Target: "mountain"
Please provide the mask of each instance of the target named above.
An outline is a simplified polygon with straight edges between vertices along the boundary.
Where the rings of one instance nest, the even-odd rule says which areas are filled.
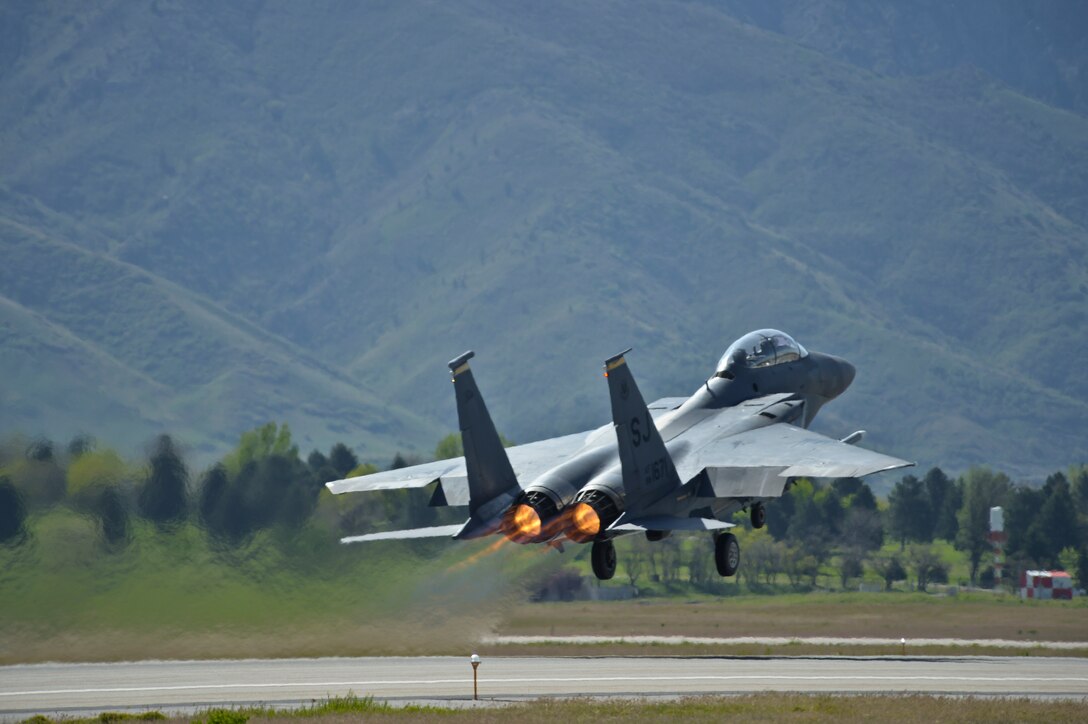
[[[1082,370],[1088,340],[1088,120],[1085,114],[1086,42],[1068,29],[1085,15],[1078,3],[923,4],[910,16],[890,2],[555,3],[539,6],[482,1],[451,3],[110,3],[59,8],[31,2],[5,4],[0,29],[0,253],[0,364],[5,428],[64,434],[81,428],[132,445],[163,427],[186,435],[211,456],[247,427],[268,419],[286,419],[306,445],[344,440],[374,460],[396,449],[424,451],[456,423],[444,362],[467,348],[477,349],[476,372],[500,430],[519,441],[591,427],[609,419],[601,360],[625,348],[647,398],[690,393],[733,339],[763,325],[785,329],[810,348],[841,355],[858,364],[858,381],[816,423],[829,434],[866,427],[873,448],[955,470],[980,462],[1030,478],[1088,458],[1088,383]]]

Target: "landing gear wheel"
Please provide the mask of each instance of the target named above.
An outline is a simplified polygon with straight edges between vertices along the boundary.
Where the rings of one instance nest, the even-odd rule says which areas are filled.
[[[715,538],[715,563],[719,574],[724,577],[734,576],[738,568],[740,560],[739,545],[735,536],[730,533],[724,533]]]
[[[750,514],[751,524],[754,529],[759,529],[763,528],[766,522],[766,509],[762,503],[758,503],[750,507]]]
[[[591,558],[593,571],[597,578],[601,580],[608,580],[613,578],[616,570],[617,558],[613,542],[610,540],[596,541],[592,544]]]

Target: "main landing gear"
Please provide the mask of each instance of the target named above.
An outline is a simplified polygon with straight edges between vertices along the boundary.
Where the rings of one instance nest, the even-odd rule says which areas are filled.
[[[756,503],[750,507],[750,516],[751,524],[754,529],[758,529],[763,528],[766,522],[766,509],[762,503]]]
[[[724,577],[732,576],[736,573],[740,560],[739,545],[735,535],[728,533],[722,533],[715,538],[715,563],[719,574]]]
[[[740,558],[739,545],[735,535],[725,532],[714,537],[714,555],[716,567],[719,574],[724,577],[729,577],[735,574],[739,566]],[[597,540],[592,543],[591,554],[592,569],[596,577],[601,580],[611,580],[616,573],[617,559],[615,548],[612,540]]]
[[[597,578],[601,580],[607,580],[612,579],[616,571],[617,559],[614,545],[611,540],[599,540],[593,542],[592,546],[591,555],[592,569]]]

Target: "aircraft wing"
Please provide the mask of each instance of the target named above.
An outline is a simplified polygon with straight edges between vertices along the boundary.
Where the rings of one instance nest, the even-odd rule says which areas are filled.
[[[330,482],[325,485],[335,494],[396,489],[419,488],[440,480],[440,490],[435,492],[446,505],[468,505],[467,475],[464,457],[459,457]],[[587,440],[600,436],[598,431],[578,433],[516,446],[506,449],[510,462],[519,481],[530,481],[574,454],[586,445]]]
[[[776,497],[782,494],[787,479],[791,477],[859,477],[882,471],[910,466],[914,463],[847,444],[791,424],[779,423],[730,435],[721,433],[711,417],[680,437],[690,441],[690,446],[676,464],[682,480],[690,480],[705,470],[710,488],[698,494],[716,497]]]
[[[440,489],[436,493],[439,502],[448,505],[468,505],[467,475],[464,457],[459,457],[329,482],[325,485],[333,494],[399,489],[422,488],[436,481],[440,481]],[[523,483],[530,482],[551,468],[561,463],[582,449],[607,444],[615,444],[615,433],[612,424],[607,424],[597,429],[515,446],[506,450],[517,479]],[[662,398],[648,406],[655,419],[680,406],[687,398]]]

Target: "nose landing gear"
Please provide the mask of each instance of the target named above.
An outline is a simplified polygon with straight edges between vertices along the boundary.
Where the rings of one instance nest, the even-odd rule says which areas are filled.
[[[750,517],[752,526],[755,530],[764,527],[766,520],[766,509],[762,503],[756,503],[750,507]]]

